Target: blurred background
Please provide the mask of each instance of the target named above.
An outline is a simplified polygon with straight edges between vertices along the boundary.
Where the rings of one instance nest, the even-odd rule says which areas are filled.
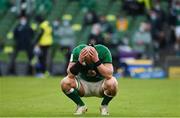
[[[112,54],[114,69],[114,75],[118,78],[122,77],[143,78],[180,78],[180,0],[0,0],[0,76],[7,76],[11,75],[24,76],[35,76],[41,78],[49,76],[64,75],[66,74],[66,68],[73,48],[82,43],[87,44],[91,43],[96,44],[102,44],[108,47]]]

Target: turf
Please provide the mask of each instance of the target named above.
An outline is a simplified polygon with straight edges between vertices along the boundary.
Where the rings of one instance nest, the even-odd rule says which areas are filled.
[[[75,106],[72,101],[71,101],[60,91],[59,86],[60,77],[53,78],[53,77],[46,79],[39,79],[31,77],[0,77],[0,117],[8,116],[25,117],[31,116],[42,117],[73,117],[72,113],[74,112]],[[165,79],[167,80],[154,79],[150,80],[128,79],[119,79],[119,92],[117,96],[112,101],[109,107],[110,117],[115,117],[119,116],[124,117],[124,116],[129,117],[139,117],[143,116],[150,117],[154,116],[155,117],[163,117],[161,116],[167,117],[180,116],[180,80],[171,80]],[[92,98],[83,98],[83,99],[88,107],[88,112],[82,117],[100,117],[99,112],[99,107],[101,100],[100,98],[90,97]]]

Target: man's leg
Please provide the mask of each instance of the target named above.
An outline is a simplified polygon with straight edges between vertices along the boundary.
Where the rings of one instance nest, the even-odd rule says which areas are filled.
[[[15,74],[15,61],[19,51],[19,49],[15,48],[14,49],[14,53],[13,51],[12,55],[10,59],[10,62],[8,66],[8,74]]]
[[[28,75],[32,75],[33,73],[33,65],[32,67],[31,63],[33,56],[32,48],[30,46],[25,49],[28,59]]]
[[[66,77],[67,78],[64,78],[61,82],[61,88],[64,93],[72,100],[79,106],[84,106],[85,105],[81,99],[78,92],[77,88],[78,84],[77,86],[76,81],[75,79],[70,79]]]
[[[76,112],[75,111],[74,115],[80,115],[86,112],[87,110],[87,108],[84,103],[81,99],[81,98],[79,97],[84,95],[84,91],[83,87],[79,85],[80,83],[79,81],[79,84],[75,78],[74,79],[70,79],[67,77],[65,77],[61,82],[61,88],[62,90],[65,94],[67,96],[76,103],[77,107]]]
[[[115,77],[110,78],[112,79],[106,80],[105,80],[102,86],[103,90],[104,90],[103,93],[103,99],[101,105],[101,114],[104,115],[109,115],[107,108],[107,107],[109,103],[117,93],[118,87],[118,83]]]
[[[104,98],[101,104],[102,105],[108,105],[109,103],[112,99],[117,93],[118,85],[118,83],[115,77],[110,78],[112,79],[106,80],[104,81],[103,85],[104,95],[103,96]]]

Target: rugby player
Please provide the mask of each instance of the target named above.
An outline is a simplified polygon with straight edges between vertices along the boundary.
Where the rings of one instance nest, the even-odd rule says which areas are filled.
[[[94,96],[103,98],[102,103],[101,101],[100,111],[101,115],[109,115],[108,110],[108,105],[109,103],[114,97],[117,93],[118,87],[118,83],[115,77],[113,77],[113,72],[112,57],[110,52],[108,48],[103,45],[99,44],[95,45],[89,45],[81,44],[73,49],[70,60],[67,70],[67,76],[62,80],[61,81],[60,85],[62,90],[65,94],[67,96],[77,105],[77,108],[74,114],[79,115],[83,114],[87,111],[87,107],[83,101],[82,102],[81,97],[89,97]]]

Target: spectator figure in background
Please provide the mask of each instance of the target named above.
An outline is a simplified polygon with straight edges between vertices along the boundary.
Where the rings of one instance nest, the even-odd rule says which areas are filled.
[[[94,24],[92,27],[92,29],[88,39],[88,44],[103,44],[103,39],[104,41],[101,30],[101,25],[97,23],[98,24]]]
[[[128,28],[128,19],[124,16],[120,15],[122,16],[119,16],[116,22],[116,27],[118,31],[122,32],[126,32]]]
[[[71,51],[75,45],[75,35],[73,30],[70,24],[70,21],[66,20],[65,19],[62,23],[62,25],[59,30],[59,34],[61,38],[59,42],[60,46],[68,49]]]
[[[96,13],[97,12],[92,11],[88,11],[85,15],[84,17],[83,26],[84,27],[95,24],[96,23],[99,21],[98,17]]]
[[[17,56],[20,51],[25,51],[27,54],[29,62],[28,73],[28,74],[32,74],[32,67],[30,63],[33,56],[32,49],[32,41],[33,35],[34,33],[29,24],[26,16],[21,16],[19,22],[19,24],[15,27],[14,34],[15,45],[14,46],[14,51],[12,55],[9,67],[8,73],[11,74],[15,74],[15,61]]]
[[[65,19],[62,23],[62,25],[59,29],[59,33],[60,37],[59,44],[62,51],[65,52],[66,63],[66,67],[64,69],[64,73],[66,73],[66,68],[68,65],[69,60],[71,53],[71,52],[74,47],[76,42],[74,41],[76,41],[75,36],[75,34],[70,24],[70,21],[66,20]]]
[[[105,16],[103,15],[101,16],[100,17],[99,22],[101,26],[101,32],[104,33],[112,34],[113,32],[113,26],[107,21]]]
[[[20,15],[28,15],[29,16],[33,10],[34,7],[32,6],[34,5],[33,2],[35,1],[29,0],[16,0],[16,5],[17,9],[16,7],[17,11],[17,14]]]
[[[101,30],[102,38],[102,41],[103,39],[102,44],[109,48],[109,51],[110,49],[112,55],[113,63],[112,63],[114,68],[114,72],[116,73],[116,69],[117,71],[119,61],[117,53],[117,44],[115,44],[112,38],[112,36],[114,32],[113,26],[110,24],[111,23],[107,21],[105,16],[103,15],[101,15],[99,21],[100,19],[99,23],[101,27],[100,26]]]
[[[175,22],[175,35],[176,39],[175,43],[174,48],[177,53],[180,53],[180,1],[176,1],[176,2],[173,9],[174,10]]]
[[[52,72],[53,64],[53,60],[56,55],[56,52],[59,51],[60,47],[60,43],[59,45],[60,39],[60,35],[59,30],[61,26],[61,23],[59,19],[58,18],[56,19],[52,22],[52,27],[53,31],[52,35],[53,33],[53,44],[51,50],[51,59],[49,64],[50,70],[50,72]]]
[[[127,65],[126,61],[130,59],[134,59],[137,58],[137,54],[136,51],[134,51],[130,45],[130,41],[128,35],[126,35],[121,39],[120,44],[118,47],[119,64],[119,67],[122,69],[123,73],[122,71],[123,76],[129,76],[128,66]]]
[[[136,31],[132,39],[132,44],[133,44],[132,46],[133,50],[137,52],[139,56],[137,57],[140,58],[146,58],[152,56],[151,52],[152,53],[151,49],[152,51],[152,38],[150,32],[150,24],[145,22],[142,22],[140,25],[140,27],[138,31]]]
[[[145,10],[145,7],[143,3],[139,2],[136,0],[123,0],[123,7],[122,5],[123,10],[124,10],[130,15],[134,16],[135,17],[137,15],[144,14]]]
[[[160,49],[165,48],[166,44],[166,41],[164,29],[165,15],[164,11],[162,10],[159,2],[156,2],[153,9],[151,11],[150,9],[149,15],[148,17],[151,24],[151,28],[152,26],[151,31],[152,37],[155,41],[156,45],[155,43],[155,47],[158,51]]]
[[[169,44],[174,44],[176,39],[175,35],[175,31],[176,19],[176,12],[175,11],[176,7],[174,6],[176,6],[174,2],[176,1],[169,1],[169,6],[168,19],[168,23],[170,27],[170,39],[168,43]]]
[[[37,69],[37,76],[40,77],[44,77],[45,73],[48,72],[47,70],[49,59],[50,61],[50,57],[49,50],[53,43],[52,31],[52,27],[50,25],[49,21],[45,20],[41,17],[39,17],[41,16],[37,17],[37,19],[40,24],[39,23],[40,32],[36,40],[35,41],[35,46],[34,50],[37,55],[38,53],[39,63]]]
[[[105,16],[103,14],[102,17],[101,15],[99,19],[100,31],[103,37],[103,42],[102,43],[109,48],[108,46],[110,46],[112,42],[111,40],[112,38],[113,28],[111,24],[107,21]]]
[[[52,23],[53,33],[53,41],[52,54],[51,52],[52,56],[52,59],[54,57],[57,50],[60,46],[60,42],[59,44],[60,40],[60,35],[59,31],[61,26],[60,21],[59,19],[55,19]]]
[[[152,7],[152,1],[154,0],[137,0],[137,2],[144,6],[148,12]]]
[[[53,0],[36,0],[36,3],[35,10],[37,14],[46,15],[48,15],[51,11],[53,7]]]
[[[53,33],[53,44],[55,45],[59,44],[60,37],[59,30],[61,25],[60,24],[60,20],[59,19],[55,19],[52,23]]]

